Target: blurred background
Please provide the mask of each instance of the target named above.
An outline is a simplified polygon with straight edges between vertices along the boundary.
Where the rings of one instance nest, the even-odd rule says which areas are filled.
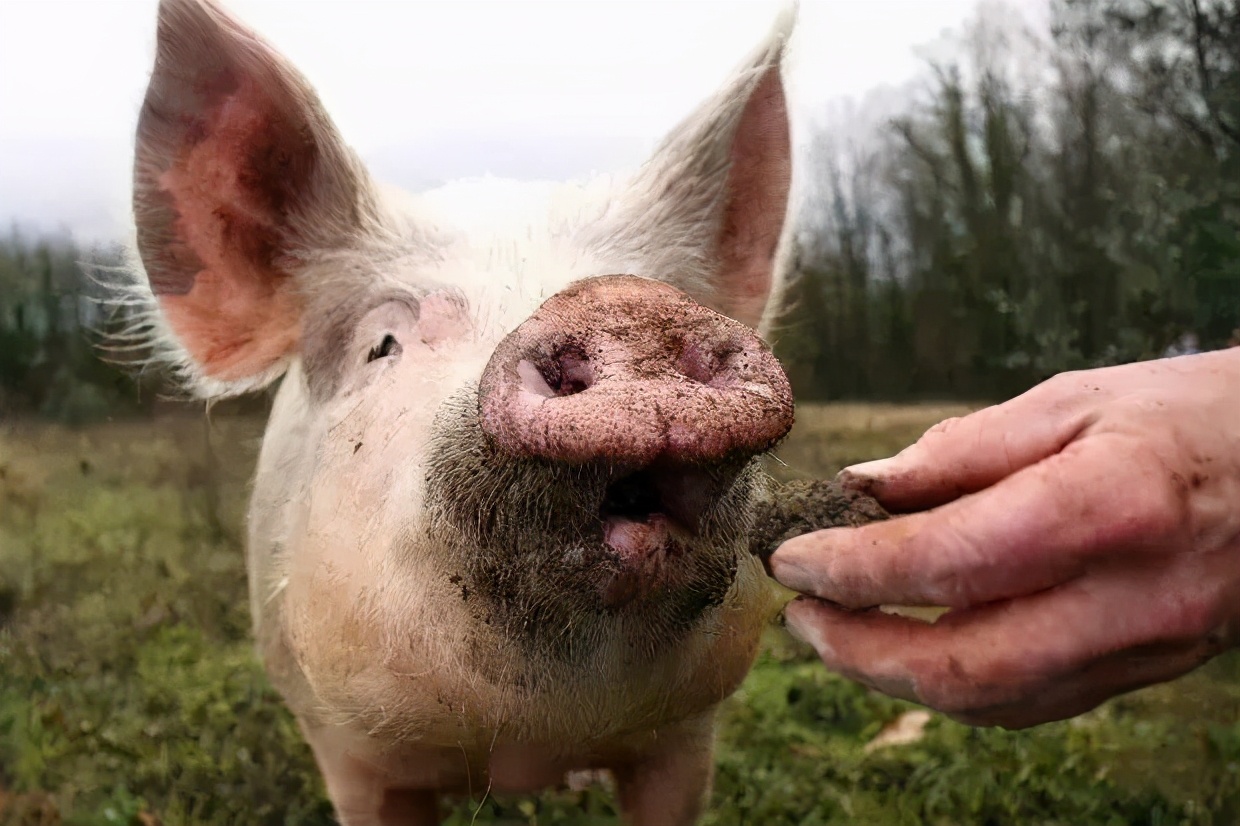
[[[853,462],[895,453],[935,422],[1017,394],[1057,372],[1240,345],[1240,0],[804,0],[788,73],[798,155],[796,279],[772,340],[798,394],[797,426],[770,469],[784,478],[823,477]],[[135,349],[100,347],[132,322],[129,307],[109,305],[103,284],[127,240],[132,132],[153,56],[155,0],[0,0],[0,824],[330,824],[331,816],[306,746],[251,653],[242,544],[245,501],[269,393],[213,406],[169,400],[166,378]],[[381,179],[416,190],[472,175],[561,180],[634,164],[755,45],[779,6],[766,0],[705,2],[443,2],[237,0],[227,3],[306,73],[345,135]],[[1078,719],[1021,733],[968,729],[829,675],[804,648],[774,627],[753,674],[725,710],[710,824],[1240,824],[1240,656],[1227,655],[1182,680],[1121,697]],[[589,792],[507,800],[473,799],[452,810],[448,823],[616,824],[610,795]]]

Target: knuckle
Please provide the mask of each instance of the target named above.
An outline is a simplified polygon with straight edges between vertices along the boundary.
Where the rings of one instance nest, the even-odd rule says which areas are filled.
[[[938,437],[944,436],[948,434],[954,429],[958,427],[965,418],[961,416],[954,416],[943,420],[935,424],[925,431],[919,442],[932,442]]]
[[[1136,470],[1136,482],[1110,517],[1112,540],[1124,544],[1160,543],[1177,534],[1185,527],[1188,514],[1187,503],[1187,485],[1181,477],[1160,463],[1141,462]]]
[[[957,463],[961,458],[961,440],[969,438],[970,427],[977,424],[977,418],[965,416],[955,416],[943,420],[930,427],[916,442],[906,449],[906,458],[912,459],[931,465],[946,462]]]
[[[1037,395],[1053,398],[1059,397],[1065,394],[1077,392],[1082,383],[1082,371],[1070,370],[1056,374],[1040,384],[1033,390]]]
[[[925,594],[940,604],[951,607],[967,607],[971,602],[968,572],[972,569],[977,546],[949,520],[937,520],[934,524],[910,537],[901,556],[911,566],[915,566],[917,570],[905,572],[909,577],[919,581]]]
[[[937,456],[941,455],[951,441],[951,437],[963,421],[963,417],[956,416],[940,421],[929,428],[913,443],[901,451],[896,458],[905,461],[933,463]]]
[[[1035,406],[1049,413],[1059,415],[1067,415],[1074,411],[1096,407],[1098,403],[1110,401],[1114,396],[1114,390],[1111,382],[1099,374],[1098,370],[1071,370],[1054,375],[1028,392],[1026,396]]]

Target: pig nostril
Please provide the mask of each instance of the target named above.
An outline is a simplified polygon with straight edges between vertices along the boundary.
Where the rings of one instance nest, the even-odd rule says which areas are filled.
[[[594,383],[594,377],[590,362],[583,348],[575,344],[567,344],[560,347],[551,355],[539,358],[535,363],[538,373],[553,396],[567,396],[582,392]]]
[[[719,348],[699,342],[688,342],[683,347],[677,363],[677,371],[687,378],[702,384],[710,385],[717,384],[731,354],[726,348]]]

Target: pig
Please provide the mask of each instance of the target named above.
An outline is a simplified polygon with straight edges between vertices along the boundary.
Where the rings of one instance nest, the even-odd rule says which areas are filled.
[[[338,819],[347,826],[437,823],[446,797],[539,792],[583,773],[610,777],[624,821],[637,826],[696,823],[709,799],[715,714],[750,669],[764,628],[778,612],[777,595],[746,539],[768,483],[757,462],[793,425],[793,398],[785,375],[766,341],[788,270],[793,163],[783,65],[796,7],[787,7],[749,58],[631,173],[548,187],[499,181],[460,182],[413,196],[376,183],[336,129],[307,81],[280,54],[213,0],[162,0],[158,12],[155,62],[138,120],[133,183],[135,238],[132,296],[142,301],[153,351],[193,394],[209,399],[251,392],[278,382],[256,468],[248,517],[246,557],[256,651],[311,747]]]

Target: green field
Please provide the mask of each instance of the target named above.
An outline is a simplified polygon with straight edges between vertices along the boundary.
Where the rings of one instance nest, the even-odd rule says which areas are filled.
[[[313,765],[290,716],[267,685],[250,647],[241,537],[244,498],[262,422],[218,411],[208,428],[191,414],[72,430],[34,422],[0,424],[0,824],[325,824],[333,822]],[[1240,824],[1240,656],[1224,657],[1181,681],[1122,697],[1077,720],[1018,733],[970,729],[934,716],[918,742],[867,750],[867,742],[912,706],[878,696],[826,673],[804,648],[773,627],[759,664],[723,714],[716,786],[708,824]],[[957,408],[855,406],[801,407],[795,434],[781,449],[775,472],[790,477],[830,474],[846,463],[892,453]],[[453,810],[449,823],[576,824],[617,822],[607,793],[592,791],[531,798],[474,800]]]

